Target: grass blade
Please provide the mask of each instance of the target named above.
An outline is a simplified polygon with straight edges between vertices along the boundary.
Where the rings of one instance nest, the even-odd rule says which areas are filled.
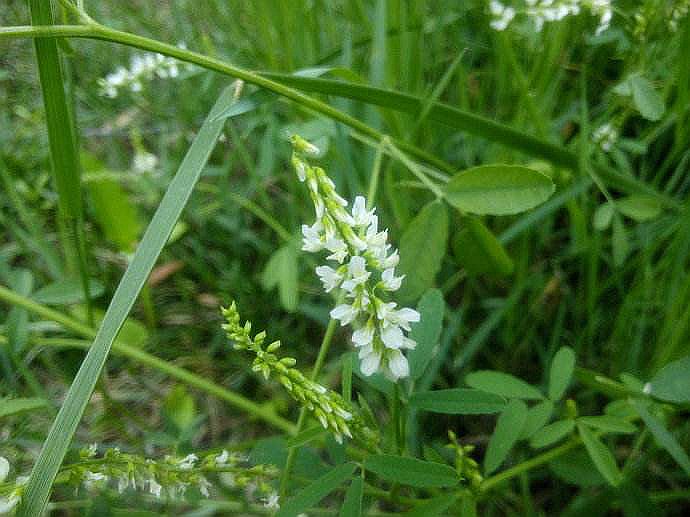
[[[120,329],[125,321],[172,230],[186,204],[216,142],[224,123],[213,121],[219,108],[228,104],[232,98],[232,88],[226,88],[213,108],[188,151],[174,178],[171,182],[142,240],[113,297],[92,345],[70,388],[65,401],[48,434],[25,491],[25,496],[17,512],[20,517],[42,515],[49,498],[51,487],[105,363],[107,356]]]
[[[90,322],[91,320],[91,300],[89,294],[89,279],[87,267],[86,250],[79,159],[77,148],[74,122],[65,90],[65,79],[55,39],[35,39],[34,43],[44,104],[53,176],[58,194],[59,215],[64,232],[62,237],[68,264],[73,262],[72,257],[76,258],[76,267],[79,272]],[[53,25],[53,15],[50,1],[38,0],[29,0],[32,25]]]

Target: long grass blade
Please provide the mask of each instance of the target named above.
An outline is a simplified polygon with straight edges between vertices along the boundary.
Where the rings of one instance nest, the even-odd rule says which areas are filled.
[[[115,293],[93,342],[70,388],[64,403],[51,428],[31,475],[18,513],[19,517],[31,517],[43,514],[49,497],[52,485],[117,335],[125,321],[155,263],[185,206],[218,138],[224,123],[214,120],[220,107],[229,105],[232,99],[232,88],[226,88],[217,101],[188,151],[174,178],[171,182],[143,237],[141,242]]]
[[[64,231],[62,238],[68,263],[72,263],[74,258],[81,281],[90,322],[92,317],[88,270],[87,269],[86,248],[79,159],[74,121],[65,90],[66,79],[63,73],[56,39],[35,39],[34,42],[45,111],[52,170],[58,196],[59,215],[61,219],[61,227]],[[50,1],[40,0],[29,0],[32,25],[53,25],[53,15]]]

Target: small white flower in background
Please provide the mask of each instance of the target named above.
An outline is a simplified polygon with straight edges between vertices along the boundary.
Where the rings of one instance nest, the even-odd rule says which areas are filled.
[[[4,482],[7,477],[9,473],[10,468],[10,464],[8,460],[4,457],[0,456],[0,483]]]
[[[9,514],[18,504],[21,500],[20,496],[13,493],[7,497],[0,497],[0,515]]]
[[[190,454],[178,462],[179,468],[183,470],[189,470],[193,468],[195,464],[198,460],[198,457],[194,454]]]
[[[280,508],[279,500],[279,496],[275,491],[263,499],[264,505],[265,508],[271,510],[279,510]]]
[[[154,154],[144,151],[139,151],[135,153],[132,163],[132,168],[134,172],[139,173],[143,173],[150,172],[154,170],[158,164],[158,158]]]
[[[152,80],[156,77],[163,79],[173,79],[179,77],[180,67],[177,60],[163,55],[162,54],[135,54],[130,60],[129,69],[121,66],[98,81],[101,95],[110,98],[116,98],[121,88],[127,88],[134,93],[140,92],[143,88],[143,82]],[[186,48],[184,43],[179,43],[177,47]]]
[[[353,324],[352,344],[357,348],[362,373],[368,376],[380,371],[394,382],[409,375],[408,362],[401,350],[414,348],[416,343],[403,334],[411,330],[410,323],[420,321],[419,312],[408,308],[396,309],[396,303],[386,300],[387,295],[400,289],[404,276],[395,276],[395,269],[399,260],[398,251],[388,244],[388,230],[379,231],[375,208],[367,209],[366,198],[356,196],[350,214],[346,209],[348,203],[336,193],[334,184],[321,168],[310,166],[305,156],[318,154],[318,149],[295,134],[292,138],[294,149],[292,161],[299,179],[306,184],[315,207],[316,221],[312,226],[302,225],[304,251],[317,252],[325,248],[332,253],[325,258],[336,263],[335,267],[323,265],[317,267],[316,272],[328,293],[339,287],[345,295],[345,301],[331,310],[330,316],[343,326]]]
[[[592,134],[592,139],[595,143],[599,144],[602,149],[607,152],[611,150],[618,138],[618,130],[609,123],[606,123],[595,130]]]
[[[227,450],[224,449],[221,454],[217,456],[215,460],[216,466],[223,467],[227,465],[230,456]]]
[[[98,445],[97,443],[93,443],[88,447],[87,452],[87,457],[92,457],[96,456],[98,449]]]
[[[497,0],[490,0],[489,9],[492,19],[490,26],[495,30],[504,31],[518,14],[525,14],[533,23],[536,31],[540,32],[546,22],[557,22],[569,16],[577,15],[584,10],[600,18],[595,34],[599,35],[609,27],[612,16],[611,0],[524,0],[524,7],[515,8],[505,5]]]
[[[495,30],[500,31],[505,30],[516,15],[516,12],[514,8],[505,6],[500,2],[496,0],[491,0],[489,8],[493,18],[489,25]]]
[[[201,476],[198,482],[199,486],[199,490],[202,495],[207,498],[210,497],[210,493],[209,489],[213,486],[212,485],[205,477]]]
[[[152,478],[148,480],[149,486],[149,492],[156,497],[159,498],[161,497],[162,487],[162,485],[157,482],[154,478]]]

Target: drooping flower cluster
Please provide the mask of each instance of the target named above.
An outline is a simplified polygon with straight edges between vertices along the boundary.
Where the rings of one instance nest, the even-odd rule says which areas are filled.
[[[318,152],[314,146],[297,136],[293,136],[293,153],[292,162],[301,181],[306,183],[316,210],[316,221],[312,226],[302,225],[303,251],[314,252],[325,250],[330,253],[326,258],[334,265],[321,265],[315,269],[327,293],[339,288],[344,294],[345,302],[335,307],[330,314],[332,318],[339,320],[342,326],[352,324],[355,329],[352,335],[352,344],[358,348],[362,374],[368,376],[380,370],[394,382],[409,375],[409,364],[402,350],[415,348],[416,343],[404,334],[411,330],[411,324],[420,320],[419,312],[409,308],[396,309],[397,303],[388,300],[389,295],[401,287],[403,276],[396,276],[395,268],[399,260],[398,252],[388,242],[387,230],[379,231],[376,210],[367,208],[365,198],[357,195],[350,213],[344,208],[349,204],[336,193],[334,184],[321,168],[311,166],[306,159]]]
[[[558,21],[572,15],[577,15],[584,10],[599,18],[599,23],[595,34],[599,34],[608,28],[612,17],[611,0],[525,0],[525,6],[517,9],[503,4],[498,0],[491,0],[489,4],[489,10],[492,16],[491,27],[498,31],[506,30],[517,14],[524,13],[534,24],[536,32],[540,32],[546,22]]]
[[[210,474],[221,475],[226,486],[255,494],[259,499],[272,497],[273,489],[271,482],[278,475],[278,470],[272,465],[245,466],[246,458],[236,453],[230,453],[225,450],[218,454],[208,454],[200,458],[193,453],[182,458],[167,456],[162,460],[149,459],[133,454],[122,453],[117,447],[108,449],[98,458],[98,446],[94,444],[80,452],[80,462],[63,466],[55,483],[65,483],[92,491],[112,485],[121,494],[131,490],[137,490],[148,493],[158,498],[165,496],[174,499],[181,498],[191,488],[196,488],[201,495],[209,497],[212,484],[206,477]],[[9,493],[0,495],[0,516],[8,513],[20,502],[27,478],[18,477]],[[10,466],[4,458],[0,457],[0,484],[7,475]]]
[[[231,302],[230,307],[221,309],[227,323],[222,326],[230,340],[234,341],[234,349],[252,351],[256,356],[252,366],[253,370],[263,374],[267,380],[273,373],[294,399],[309,411],[321,424],[326,429],[332,432],[337,441],[342,442],[343,436],[353,438],[369,448],[375,448],[377,440],[376,434],[366,426],[363,420],[343,398],[340,394],[306,378],[295,366],[296,360],[290,357],[278,358],[274,353],[282,346],[280,341],[273,342],[264,350],[263,346],[266,336],[265,330],[251,337],[251,322],[247,321],[242,326],[235,302]]]
[[[110,98],[116,98],[120,89],[127,88],[134,93],[140,92],[143,88],[143,83],[157,77],[163,79],[179,77],[180,66],[176,60],[157,53],[149,54],[136,54],[131,58],[129,68],[121,66],[98,81],[101,95]],[[186,48],[184,43],[180,43],[179,48]]]

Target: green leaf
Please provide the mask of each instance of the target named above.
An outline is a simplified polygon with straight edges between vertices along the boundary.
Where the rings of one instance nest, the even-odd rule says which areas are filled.
[[[611,452],[606,446],[589,428],[579,423],[577,427],[581,438],[590,457],[599,471],[611,486],[618,486],[622,480],[622,475]]]
[[[601,475],[584,449],[578,448],[569,451],[551,461],[549,466],[556,476],[567,483],[582,487],[590,487],[603,485],[607,482]]]
[[[419,488],[448,487],[457,485],[460,480],[455,470],[448,465],[425,461],[414,458],[383,454],[370,456],[366,459],[365,466],[366,470],[375,474],[385,480]]]
[[[571,380],[574,371],[575,363],[575,354],[571,347],[562,347],[556,353],[552,361],[549,376],[548,395],[550,399],[555,401],[560,399],[565,392]]]
[[[313,427],[302,431],[295,436],[291,438],[287,441],[287,447],[289,448],[300,447],[324,435],[327,431],[321,426],[315,426]]]
[[[547,425],[535,433],[530,440],[530,446],[533,448],[541,448],[549,446],[556,443],[572,432],[575,426],[575,422],[572,420],[560,420]]]
[[[356,468],[355,463],[346,463],[332,469],[331,471],[317,479],[300,491],[294,496],[281,505],[280,510],[276,513],[276,517],[294,517],[316,505],[324,498],[339,487],[343,483],[347,480],[350,479]]]
[[[623,265],[630,251],[630,245],[625,227],[620,217],[614,217],[613,220],[612,246],[613,260],[615,266],[619,267]]]
[[[616,200],[616,206],[622,214],[638,222],[648,221],[658,217],[661,212],[662,208],[658,201],[652,197],[641,195],[632,195]]]
[[[636,432],[637,428],[631,423],[623,419],[608,415],[603,415],[599,416],[587,416],[578,418],[577,422],[591,428],[597,429],[609,433],[620,433],[627,434]]]
[[[500,412],[504,409],[506,402],[504,398],[494,394],[472,389],[447,389],[441,390],[421,392],[413,394],[409,400],[409,406],[417,409],[436,413],[451,414],[488,414]]]
[[[186,203],[215,145],[223,126],[223,122],[211,122],[220,107],[227,104],[232,97],[233,88],[226,88],[201,128],[169,186],[131,261],[120,282],[94,340],[68,392],[65,400],[49,432],[25,490],[18,512],[19,517],[30,517],[42,514],[47,503],[52,484],[94,389],[113,343],[134,304]]]
[[[362,512],[362,507],[363,487],[364,483],[362,477],[358,477],[353,479],[345,495],[344,501],[341,507],[339,515],[341,517],[359,517]]]
[[[299,300],[298,282],[299,278],[298,255],[296,248],[292,243],[288,243],[277,250],[270,258],[262,274],[262,283],[266,290],[271,290],[277,286],[281,304],[287,311],[292,312],[296,310]]]
[[[646,391],[654,397],[666,401],[678,403],[690,403],[690,355],[665,365],[650,381]]]
[[[137,241],[140,237],[142,230],[142,224],[137,206],[133,203],[128,194],[117,181],[113,180],[110,175],[96,176],[95,172],[103,172],[103,170],[92,170],[86,177],[85,184],[92,201],[91,206],[97,222],[101,228],[107,240],[113,243],[120,251],[129,253],[134,249]]]
[[[439,342],[445,310],[445,304],[442,292],[437,289],[430,289],[423,295],[418,304],[417,309],[421,316],[420,321],[413,326],[409,335],[416,343],[416,347],[407,354],[410,367],[410,379],[417,379],[422,376],[429,362],[432,358],[434,349]]]
[[[455,175],[445,187],[445,195],[449,203],[464,212],[482,215],[505,215],[514,214],[528,210],[544,202],[553,194],[555,187],[552,181],[548,176],[526,167],[510,165],[485,165],[468,169]]]
[[[656,515],[663,516],[667,514],[661,508],[654,503],[648,493],[638,485],[631,481],[622,484],[618,490],[619,495],[624,517],[647,517]]]
[[[163,405],[163,410],[166,417],[176,427],[178,431],[183,432],[192,426],[196,418],[196,403],[194,399],[183,385],[177,385],[170,391],[164,400]]]
[[[440,515],[445,515],[445,513],[449,508],[457,503],[458,496],[456,495],[446,494],[427,500],[416,506],[411,510],[402,514],[405,517],[434,517]]]
[[[452,240],[453,251],[458,262],[472,275],[481,275],[486,274],[500,276],[506,276],[512,274],[514,267],[514,263],[499,240],[484,224],[479,218],[468,216],[462,219],[463,227],[457,232]]]
[[[476,389],[508,398],[531,399],[544,399],[543,395],[538,389],[522,380],[506,373],[495,371],[486,370],[469,373],[465,378],[466,384]]]
[[[554,403],[550,400],[547,399],[529,408],[526,421],[520,437],[522,439],[530,439],[535,433],[546,425],[550,419],[554,409]]]
[[[446,253],[448,230],[448,215],[445,205],[439,201],[433,201],[426,205],[411,222],[403,234],[400,241],[400,255],[399,272],[406,275],[398,294],[401,301],[407,302],[415,300],[433,285],[436,275],[440,269],[442,260]]]
[[[594,213],[593,222],[594,228],[599,231],[604,231],[610,227],[615,212],[615,208],[613,204],[609,202],[605,202],[597,207]]]
[[[503,463],[512,448],[518,440],[522,432],[527,417],[528,411],[526,404],[520,400],[511,400],[498,418],[495,430],[490,439],[484,460],[484,468],[486,475],[490,475]]]
[[[649,412],[642,401],[631,399],[630,402],[644,422],[660,446],[664,448],[681,467],[688,476],[690,476],[690,458],[687,453],[681,446],[676,439],[666,428],[663,422]]]
[[[36,301],[48,305],[63,305],[80,303],[84,303],[85,299],[80,280],[75,279],[65,278],[44,286],[31,294],[31,298]],[[104,291],[104,286],[95,279],[91,279],[89,283],[90,297],[94,299],[102,295]]]
[[[0,399],[0,418],[25,412],[28,412],[48,407],[48,403],[46,400],[35,398],[16,398],[14,399]]]
[[[635,75],[629,78],[630,88],[635,106],[643,117],[652,121],[657,121],[663,116],[665,109],[663,98],[656,91],[650,81],[643,77]]]

